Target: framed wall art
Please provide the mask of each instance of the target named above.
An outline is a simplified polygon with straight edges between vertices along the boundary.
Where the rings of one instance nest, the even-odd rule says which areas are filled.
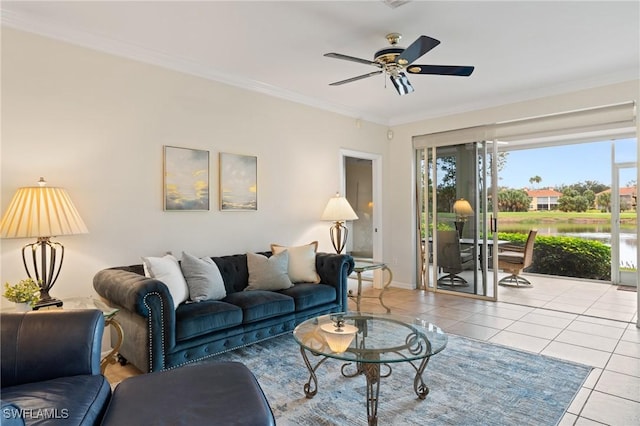
[[[219,178],[220,210],[225,211],[253,211],[257,210],[257,157],[253,156],[241,155],[225,153],[219,153]]]
[[[209,151],[169,146],[164,146],[164,211],[208,211],[210,207],[209,186]]]

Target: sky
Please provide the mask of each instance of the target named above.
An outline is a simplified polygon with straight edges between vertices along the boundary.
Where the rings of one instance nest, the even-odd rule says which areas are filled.
[[[611,167],[611,141],[572,145],[509,152],[507,158],[505,166],[499,174],[499,185],[514,188],[545,188],[572,184],[587,181],[595,181],[609,186],[612,180]],[[623,162],[636,161],[636,139],[616,140],[616,162]],[[636,180],[636,168],[620,170],[620,186],[625,187],[630,182]],[[529,182],[534,175],[542,178],[539,184]]]

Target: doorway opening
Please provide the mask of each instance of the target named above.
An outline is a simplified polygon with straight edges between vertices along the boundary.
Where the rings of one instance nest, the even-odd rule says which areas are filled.
[[[637,138],[582,143],[509,150],[509,144],[482,142],[417,149],[417,189],[420,221],[416,224],[420,237],[421,285],[424,290],[497,300],[524,305],[534,303],[539,307],[628,321],[633,312],[626,312],[623,305],[607,311],[604,301],[610,288],[637,287],[637,173]],[[527,269],[525,273],[533,283],[534,291],[497,288],[494,299],[481,292],[490,290],[495,282],[506,275],[497,269],[491,255],[482,255],[482,249],[490,253],[492,248],[509,243],[504,234],[526,234],[534,228],[541,237],[534,251],[543,252],[556,240],[581,239],[608,246],[605,262],[596,269],[602,276],[579,276],[553,268],[546,270]],[[543,289],[552,287],[556,293],[562,287],[553,285],[555,281],[577,288],[583,287],[586,295],[594,292],[594,285],[602,285],[602,293],[587,306],[579,300],[566,301],[558,294],[542,294]],[[539,183],[550,180],[554,157],[561,157],[560,172],[565,179],[562,184],[551,188]],[[437,253],[444,238],[433,236],[446,233],[458,235],[455,246],[461,249],[455,253]],[[516,161],[512,165],[526,182],[519,185],[512,182],[513,176],[505,166],[510,163],[509,154],[514,161],[518,155],[535,168],[531,169]],[[466,215],[460,215],[454,206],[462,197],[469,201],[470,209]],[[597,171],[585,158],[586,151],[597,160]],[[583,169],[580,178],[570,180],[571,169]],[[457,265],[450,265],[438,257],[455,257]],[[490,179],[492,162],[496,164],[495,180]],[[571,149],[573,154],[560,155],[557,149]],[[586,267],[576,267],[576,273],[584,273]],[[563,254],[556,252],[549,255],[561,258]],[[542,256],[547,267],[551,258]],[[560,261],[564,267],[572,263]],[[470,262],[464,262],[466,254]]]
[[[505,158],[503,170],[499,172],[500,179],[498,197],[499,210],[497,228],[501,234],[525,234],[533,228],[539,230],[533,266],[526,271],[537,274],[562,276],[610,284],[624,284],[636,286],[637,233],[635,199],[637,193],[636,138],[628,138],[539,147],[530,146],[525,149],[509,149],[508,144],[504,148]]]
[[[349,250],[351,255],[358,258],[373,259],[373,240],[374,230],[373,221],[374,217],[373,206],[373,161],[369,159],[350,157],[345,157],[345,196],[356,213],[359,219],[353,222],[351,232],[351,250]]]
[[[495,173],[495,144],[488,142],[469,143],[421,149],[417,153],[418,184],[417,193],[418,216],[417,231],[420,246],[419,271],[420,287],[428,290],[461,295],[488,300],[496,300],[496,284],[492,253],[495,241],[490,228],[493,211],[490,203],[493,177]]]
[[[382,234],[381,230],[382,204],[382,156],[378,154],[342,149],[339,154],[341,191],[345,196],[360,219],[351,222],[347,247],[347,252],[358,257],[373,259],[382,259]]]
[[[626,102],[618,104],[532,117],[422,135],[413,137],[416,160],[415,246],[417,279],[415,287],[436,292],[446,292],[469,297],[480,297],[440,288],[437,274],[437,250],[430,247],[424,231],[435,232],[440,222],[438,212],[442,209],[458,221],[452,206],[438,205],[437,171],[427,163],[429,154],[436,161],[438,149],[475,146],[478,152],[484,146],[492,145],[493,164],[490,175],[478,173],[482,166],[479,158],[472,171],[479,177],[473,188],[466,188],[466,192],[475,192],[481,210],[472,207],[475,213],[466,219],[464,234],[468,231],[470,219],[475,224],[474,241],[481,241],[485,248],[490,237],[495,245],[510,242],[504,230],[505,209],[498,210],[498,187],[511,186],[523,188],[528,185],[505,185],[505,171],[496,169],[501,154],[523,153],[526,161],[516,171],[532,181],[540,184],[539,175],[547,184],[546,174],[560,173],[560,177],[567,177],[573,169],[587,174],[605,171],[608,177],[603,180],[611,192],[616,186],[621,191],[614,199],[621,202],[623,181],[615,185],[612,171],[618,168],[618,173],[628,169],[638,180],[637,158],[638,152],[635,102]],[[603,244],[596,250],[573,250],[590,244],[566,244],[562,238],[545,236],[543,232],[538,232],[534,249],[534,266],[537,252],[545,246],[555,246],[549,257],[538,264],[547,267],[552,266],[545,276],[570,279],[579,287],[579,275],[566,274],[566,254],[575,255],[587,266],[573,266],[572,271],[580,271],[594,265],[604,270],[605,279],[592,285],[610,284],[603,289],[617,289],[612,278],[618,275],[611,270],[620,266],[616,262],[616,249],[623,247],[615,239],[615,233],[620,230],[621,224],[612,219],[621,209],[609,203],[616,211],[606,213],[611,229],[613,249]],[[523,214],[541,219],[543,210],[547,216],[572,211],[580,212],[578,205],[593,206],[586,198],[594,198],[598,191],[589,194],[575,193],[576,188],[568,187],[559,192],[557,199],[533,200],[525,193],[525,210],[535,206]],[[613,150],[624,141],[629,141],[632,158],[624,162],[609,151],[603,154],[591,150],[595,143],[613,144]],[[493,262],[481,257],[477,263],[482,273],[493,266],[493,279],[485,282],[487,290],[495,286],[500,277],[497,270],[497,256],[493,256]],[[547,155],[543,158],[536,158],[531,154],[540,149],[562,149],[566,147],[573,149],[571,153]],[[638,220],[634,205],[631,221],[635,227],[633,234],[638,238]],[[636,288],[640,273],[637,268],[630,274],[635,278]],[[490,200],[485,200],[480,194],[484,185]],[[523,223],[529,229],[533,227],[544,228],[537,223]],[[546,277],[537,271],[526,269],[524,273],[536,273],[535,277]],[[524,172],[524,165],[537,167],[534,171]],[[597,259],[585,261],[584,254],[595,255]],[[635,254],[636,266],[640,262],[640,256]],[[554,201],[559,209],[550,208]],[[465,167],[465,162],[453,167]],[[518,236],[511,233],[515,243]],[[637,302],[640,307],[640,295]]]

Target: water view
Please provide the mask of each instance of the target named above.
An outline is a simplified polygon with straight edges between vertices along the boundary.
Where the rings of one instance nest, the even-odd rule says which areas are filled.
[[[534,228],[538,229],[538,235],[575,237],[590,240],[599,241],[611,247],[611,225],[603,223],[586,224],[556,223],[551,224],[543,223],[536,224],[528,223],[507,223],[499,227],[500,232],[511,232],[526,233],[530,229]],[[627,267],[635,268],[637,263],[637,231],[635,226],[622,224],[620,231],[620,266]]]

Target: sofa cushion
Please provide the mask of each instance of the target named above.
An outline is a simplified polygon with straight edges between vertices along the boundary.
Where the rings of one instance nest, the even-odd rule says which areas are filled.
[[[189,289],[189,299],[198,302],[204,300],[220,300],[226,296],[226,291],[222,276],[215,262],[210,258],[204,258],[200,259],[184,251],[180,265]]]
[[[181,305],[176,311],[176,340],[183,340],[239,325],[242,323],[243,313],[240,307],[220,301],[208,300],[197,303],[189,303]]]
[[[336,302],[336,291],[335,287],[324,284],[300,283],[290,288],[278,292],[294,298],[295,310],[299,312],[308,308],[322,305],[328,303]]]
[[[256,290],[254,291],[233,293],[228,295],[222,300],[237,306],[242,309],[243,317],[243,323],[248,323],[289,313],[294,312],[295,308],[295,304],[293,298],[277,292],[269,291]]]
[[[174,308],[178,308],[179,304],[187,300],[189,295],[188,287],[176,258],[170,254],[163,257],[142,257],[143,261],[149,276],[163,282],[168,288],[174,303]]]
[[[318,241],[302,246],[288,247],[272,244],[271,249],[274,255],[286,250],[289,254],[288,273],[290,280],[294,283],[299,283],[303,282],[312,283],[316,283],[320,282],[320,278],[316,270],[316,256]]]
[[[67,426],[99,424],[111,395],[110,386],[105,377],[101,375],[78,375],[2,388],[2,398],[4,402],[10,402],[17,406],[24,414],[25,424],[39,424],[48,419],[50,422]]]
[[[248,286],[244,289],[245,291],[262,290],[279,290],[288,288],[294,285],[288,277],[288,260],[289,258],[288,251],[285,250],[275,255],[268,257],[259,254],[251,253],[247,253],[248,281]]]

